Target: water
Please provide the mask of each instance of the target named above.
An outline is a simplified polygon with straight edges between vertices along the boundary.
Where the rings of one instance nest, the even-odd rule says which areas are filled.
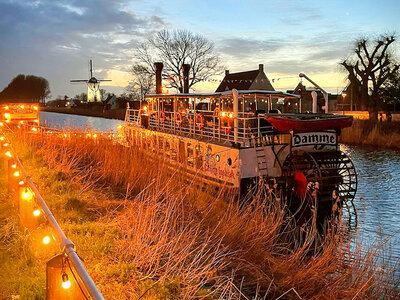
[[[371,245],[376,242],[380,243],[386,241],[384,247],[384,252],[391,255],[391,259],[395,261],[400,259],[400,151],[385,151],[369,149],[364,149],[342,145],[342,150],[348,154],[353,161],[358,175],[358,189],[355,200],[355,203],[358,215],[358,229],[357,236],[365,246]]]
[[[64,128],[70,128],[89,129],[101,131],[108,131],[112,130],[115,131],[118,125],[124,122],[120,120],[111,119],[107,119],[98,117],[90,117],[77,115],[56,113],[48,112],[39,112],[41,125],[46,125],[55,128],[59,129]]]
[[[400,259],[400,151],[383,151],[367,150],[355,147],[349,147],[342,144],[341,149],[348,154],[353,161],[358,174],[358,189],[355,200],[355,203],[358,214],[359,227],[357,233],[357,238],[362,240],[363,245],[367,246],[385,239],[390,238],[385,247],[391,254],[391,259],[395,261]],[[63,128],[61,127],[87,128],[104,131],[115,130],[117,125],[123,122],[120,120],[114,120],[95,117],[91,117],[44,112],[40,112],[41,124],[45,122],[52,127]]]

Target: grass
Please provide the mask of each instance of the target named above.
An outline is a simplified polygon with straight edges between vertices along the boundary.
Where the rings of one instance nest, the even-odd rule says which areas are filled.
[[[195,188],[178,174],[167,173],[164,161],[151,161],[141,152],[115,144],[106,138],[88,139],[79,134],[68,139],[56,136],[39,136],[20,132],[14,142],[26,166],[67,236],[76,244],[79,255],[85,260],[86,267],[106,299],[275,299],[282,296],[282,299],[317,299],[386,299],[400,297],[391,268],[376,268],[377,258],[372,250],[366,255],[359,249],[351,250],[345,230],[319,237],[312,222],[303,228],[302,239],[298,239],[293,218],[289,216],[285,205],[274,197],[275,187],[261,183],[249,198],[249,205],[241,209],[233,196],[223,191],[214,196]],[[3,253],[1,277],[8,277],[7,285],[0,281],[1,296],[5,298],[16,293],[25,299],[43,298],[45,256],[38,260],[34,250],[27,252],[30,263],[25,266],[26,272],[18,273],[16,269],[27,261],[17,255],[19,247],[30,247],[29,236],[19,225],[15,212],[5,196],[3,204],[13,222],[10,230],[9,220],[1,223],[0,234],[11,238],[0,238],[2,250],[5,244],[12,248]],[[17,256],[17,261],[8,259],[7,253]],[[42,276],[29,276],[36,272]],[[143,167],[152,165],[158,168]]]
[[[355,145],[368,146],[375,146],[383,148],[394,149],[400,149],[400,122],[382,122],[375,122],[368,120],[354,120],[352,127],[347,128],[343,129],[342,133],[340,137],[340,142],[347,144]]]

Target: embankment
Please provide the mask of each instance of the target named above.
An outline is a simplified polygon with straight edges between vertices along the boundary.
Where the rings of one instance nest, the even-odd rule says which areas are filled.
[[[342,143],[353,145],[362,146],[372,146],[381,148],[388,149],[400,150],[400,122],[375,122],[368,120],[359,120],[355,119],[353,123],[352,127],[347,128],[343,129],[342,133],[339,140]]]
[[[68,114],[82,115],[84,116],[101,117],[111,119],[115,119],[124,120],[125,118],[125,109],[121,109],[105,110],[106,111],[87,108],[68,108],[46,107],[41,107],[41,111],[52,112]]]

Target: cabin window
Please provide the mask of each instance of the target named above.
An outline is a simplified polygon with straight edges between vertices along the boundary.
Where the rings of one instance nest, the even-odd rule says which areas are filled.
[[[194,165],[194,154],[193,147],[192,143],[188,142],[190,143],[187,143],[187,165],[191,167],[195,166]]]
[[[197,144],[195,149],[196,159],[196,168],[201,169],[203,165],[203,148],[201,144]]]
[[[173,161],[177,161],[177,156],[178,158],[177,152],[176,141],[172,141],[170,147],[171,145],[171,158]]]
[[[180,163],[184,163],[186,159],[185,145],[184,141],[181,141],[180,139],[179,144],[179,161]]]
[[[165,139],[165,153],[166,157],[168,157],[169,159],[170,155],[171,145],[169,140],[167,139]]]

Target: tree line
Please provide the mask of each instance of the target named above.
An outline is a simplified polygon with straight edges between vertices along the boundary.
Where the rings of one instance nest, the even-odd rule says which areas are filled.
[[[18,74],[0,93],[0,102],[6,103],[9,102],[23,102],[27,103],[32,102],[43,102],[50,94],[49,83],[45,78],[32,75],[28,75]]]

